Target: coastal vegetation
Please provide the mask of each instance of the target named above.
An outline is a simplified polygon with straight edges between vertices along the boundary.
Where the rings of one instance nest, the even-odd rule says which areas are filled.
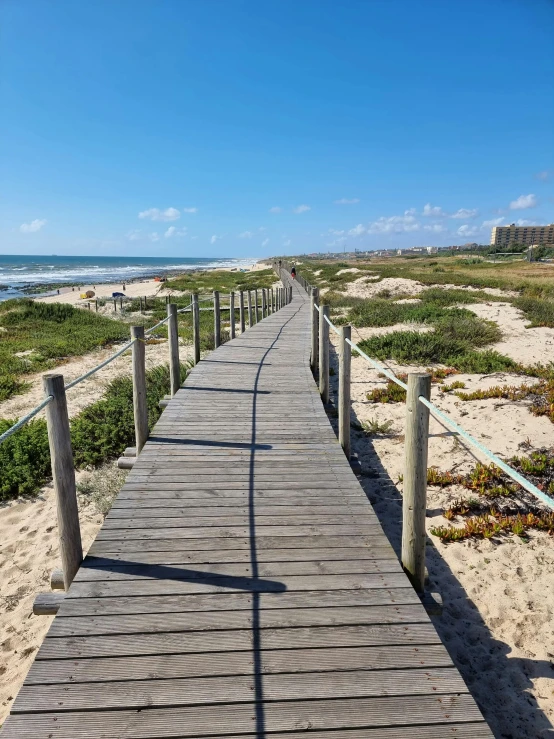
[[[306,279],[322,289],[321,301],[330,305],[334,323],[338,325],[349,323],[355,328],[396,326],[403,323],[401,330],[356,341],[362,350],[379,360],[393,360],[406,364],[443,364],[460,372],[485,373],[505,371],[535,374],[532,367],[526,367],[489,347],[503,338],[497,323],[479,317],[465,307],[470,304],[499,302],[510,303],[521,311],[531,326],[554,327],[554,284],[551,265],[523,261],[495,264],[483,259],[465,259],[449,255],[437,257],[374,259],[367,261],[357,260],[354,266],[345,262],[304,262],[299,270]],[[395,294],[385,286],[380,290],[378,285],[388,278],[401,278],[418,290],[402,292],[401,284]],[[352,282],[370,287],[371,297],[361,297],[351,294],[350,286]]]
[[[50,369],[62,363],[69,357],[80,355],[125,339],[129,336],[127,327],[106,317],[65,304],[40,303],[29,299],[12,299],[0,303],[0,400],[4,400],[19,392],[23,392],[27,387],[24,376]]]
[[[29,298],[11,299],[0,303],[0,402],[26,390],[30,384],[25,380],[31,374],[48,370],[60,365],[71,357],[82,356],[90,351],[129,339],[129,324],[143,323],[147,327],[154,325],[167,315],[166,298],[148,298],[146,313],[140,314],[140,302],[138,298],[124,302],[124,312],[103,314],[66,304],[36,302]],[[190,294],[195,291],[207,297],[214,290],[222,291],[222,304],[230,291],[251,290],[270,287],[277,280],[274,271],[268,269],[242,273],[222,270],[192,272],[161,284],[173,292],[170,300],[181,308],[190,306]],[[213,327],[213,314],[209,311],[200,311],[201,350],[206,351],[214,347]],[[180,314],[179,333],[184,343],[192,343],[192,322],[190,313]],[[228,338],[225,332],[228,313],[222,313],[222,341]],[[156,330],[155,337],[167,338],[167,328],[163,326]],[[108,300],[99,300],[99,306],[107,304]],[[236,317],[238,321],[238,299]]]
[[[71,420],[71,438],[76,469],[93,467],[122,454],[126,447],[133,444],[134,428],[131,378],[124,377],[113,380],[101,399],[87,407]],[[35,495],[51,476],[50,459],[46,423],[43,419],[34,419],[24,426],[0,445],[0,466],[2,473],[0,480],[0,501],[23,495]],[[158,403],[169,390],[169,369],[166,364],[150,370],[146,375],[149,428],[153,427],[161,412]],[[15,419],[0,419],[0,434],[15,424]],[[181,364],[181,382],[185,378],[190,366]]]
[[[529,529],[539,529],[554,535],[554,512],[545,510],[533,500],[526,501],[523,489],[494,464],[485,465],[478,462],[471,471],[464,475],[442,472],[435,468],[428,468],[428,484],[445,488],[455,485],[461,486],[473,493],[475,497],[457,499],[443,510],[443,517],[456,524],[436,526],[430,529],[432,534],[439,537],[443,542],[459,541],[469,538],[489,538],[513,533],[523,538]],[[514,456],[507,462],[548,495],[554,495],[554,451],[540,448],[526,456]]]

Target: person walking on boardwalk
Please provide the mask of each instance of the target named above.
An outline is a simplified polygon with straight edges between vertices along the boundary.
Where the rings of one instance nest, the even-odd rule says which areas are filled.
[[[292,280],[296,278],[296,270],[294,265],[293,264],[291,271]]]

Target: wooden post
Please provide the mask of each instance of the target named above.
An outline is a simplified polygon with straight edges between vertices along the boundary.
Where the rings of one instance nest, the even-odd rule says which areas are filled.
[[[53,480],[56,497],[60,552],[64,577],[65,591],[68,589],[82,561],[83,555],[76,492],[75,475],[68,414],[63,375],[51,373],[43,376],[43,385],[46,396],[53,395],[53,399],[46,407],[46,416]]]
[[[266,318],[267,316],[267,306],[266,293],[265,289],[262,289],[262,319]]]
[[[200,360],[200,325],[199,312],[198,293],[194,293],[192,296],[192,308],[193,330],[194,359],[196,365]]]
[[[313,288],[310,301],[311,305],[312,322],[311,331],[311,357],[310,361],[312,369],[316,373],[318,365],[319,341],[319,323],[318,312],[315,306],[318,301],[319,296],[319,292],[317,288]]]
[[[180,370],[179,355],[178,332],[178,327],[177,304],[170,303],[167,307],[167,313],[169,317],[168,326],[169,363],[170,367],[170,391],[172,396],[176,394],[180,386]]]
[[[220,310],[220,306],[219,291],[213,291],[214,311],[214,345],[216,349],[220,346],[221,336],[221,325]]]
[[[319,316],[319,388],[323,404],[329,404],[329,325],[325,319],[329,317],[330,310],[328,305],[321,305]]]
[[[403,502],[402,565],[417,592],[424,592],[426,534],[425,527],[428,449],[429,409],[418,401],[419,395],[430,400],[431,384],[430,374],[409,373],[408,378],[408,386],[406,402],[405,459]]]
[[[98,301],[96,298],[95,303],[95,311],[98,312]]]
[[[230,297],[230,338],[233,339],[235,338],[235,293],[231,290]]]
[[[351,348],[346,339],[351,340],[351,326],[342,326],[340,330],[339,357],[339,381],[338,404],[338,411],[339,441],[347,458],[350,459],[351,453],[350,425],[351,381]]]
[[[117,311],[116,299],[113,300],[114,306],[114,312],[118,312]]]
[[[248,292],[247,290],[247,300],[248,314],[249,328],[252,327],[253,323],[252,304],[251,293],[250,289]]]
[[[148,297],[144,296],[144,311],[148,310],[147,309],[147,298]]]
[[[144,326],[131,326],[131,338],[136,340],[132,347],[133,404],[136,447],[136,457],[140,453],[148,437],[148,414],[146,390],[145,345],[144,339],[145,333]]]
[[[239,313],[240,331],[242,335],[245,331],[245,316],[244,295],[244,291],[241,290],[239,294]]]
[[[258,304],[258,291],[256,288],[254,291],[254,300],[255,304],[254,305],[254,309],[255,323],[259,323]]]

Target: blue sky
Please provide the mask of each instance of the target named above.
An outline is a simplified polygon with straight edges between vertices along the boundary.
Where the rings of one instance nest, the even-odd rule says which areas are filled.
[[[550,0],[125,0],[1,0],[0,5],[0,253],[101,255],[262,256],[270,254],[488,241],[493,222],[554,222],[554,2]]]

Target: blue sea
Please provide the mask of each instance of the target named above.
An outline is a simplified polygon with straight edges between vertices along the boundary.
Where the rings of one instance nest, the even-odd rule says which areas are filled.
[[[54,283],[69,283],[77,285],[84,285],[111,282],[128,282],[134,279],[150,277],[161,274],[176,273],[200,269],[235,268],[247,268],[257,261],[255,258],[193,258],[119,257],[43,256],[24,256],[0,255],[0,301],[15,297],[21,297],[23,288]]]

